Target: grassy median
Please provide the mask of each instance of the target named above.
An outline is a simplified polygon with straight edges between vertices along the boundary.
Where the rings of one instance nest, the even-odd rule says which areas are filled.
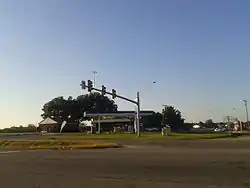
[[[201,134],[185,133],[172,133],[168,136],[162,136],[161,133],[144,133],[139,137],[138,137],[134,134],[95,134],[91,135],[77,134],[68,134],[63,133],[63,134],[56,135],[50,136],[52,135],[45,135],[41,137],[41,139],[48,140],[121,140],[125,139],[130,140],[139,140],[137,139],[144,140],[191,140],[208,139],[229,138],[234,137],[238,137],[235,135],[230,135],[227,133],[205,133]]]
[[[63,150],[82,149],[97,149],[114,148],[118,148],[122,147],[121,145],[114,143],[109,143],[90,141],[84,141],[64,140],[6,140],[4,141],[0,141],[0,148],[3,149],[5,148],[10,149],[54,149]]]

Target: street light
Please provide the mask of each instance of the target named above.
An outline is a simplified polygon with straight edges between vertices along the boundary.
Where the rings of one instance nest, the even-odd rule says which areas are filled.
[[[168,105],[161,105],[163,106],[162,113],[162,117],[161,124],[163,128],[164,126],[164,115],[166,108]]]
[[[96,85],[95,86],[96,82],[96,77],[97,71],[92,71],[94,80],[92,81],[94,81],[93,84],[94,88]]]

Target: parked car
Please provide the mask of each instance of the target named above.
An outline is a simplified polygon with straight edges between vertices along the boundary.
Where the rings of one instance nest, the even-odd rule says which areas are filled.
[[[145,131],[152,132],[156,132],[160,131],[160,129],[155,127],[151,127],[153,128],[145,128]]]
[[[47,134],[48,134],[48,132],[44,130],[42,131],[41,132],[42,135]]]

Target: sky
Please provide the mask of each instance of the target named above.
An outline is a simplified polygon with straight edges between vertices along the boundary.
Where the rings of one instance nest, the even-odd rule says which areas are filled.
[[[246,0],[233,1],[229,0],[97,0],[0,0],[0,81],[1,85],[0,94],[0,127],[7,127],[38,123],[41,119],[40,115],[43,104],[58,96],[77,96],[88,92],[81,90],[79,85],[82,80],[94,79],[92,71],[97,71],[96,78],[96,87],[106,86],[107,90],[116,89],[118,94],[134,99],[138,90],[141,95],[142,109],[161,111],[163,104],[172,105],[181,111],[186,120],[193,122],[209,119],[211,117],[216,121],[222,121],[226,115],[235,115],[245,121],[245,114],[242,99],[250,100],[250,89],[249,85],[250,75],[250,21],[250,1]],[[118,99],[114,101],[119,105],[119,110],[134,110],[134,105]]]

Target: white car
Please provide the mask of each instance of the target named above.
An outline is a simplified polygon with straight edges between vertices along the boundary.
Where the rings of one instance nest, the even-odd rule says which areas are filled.
[[[41,131],[42,136],[43,134],[47,134],[49,132],[42,130],[44,131]]]

